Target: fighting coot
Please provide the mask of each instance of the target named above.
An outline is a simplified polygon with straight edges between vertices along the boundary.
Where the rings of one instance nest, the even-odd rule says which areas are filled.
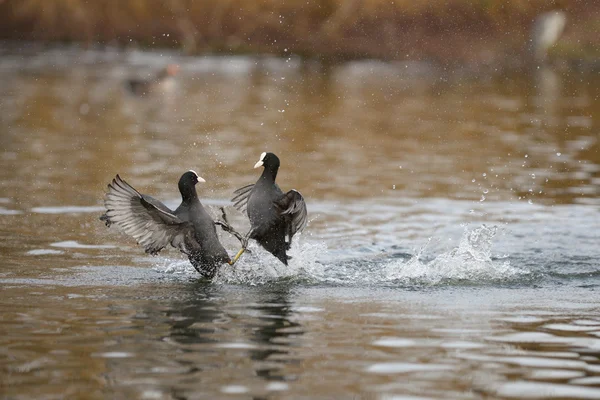
[[[208,278],[213,278],[220,264],[227,263],[232,263],[226,251],[219,241],[216,231],[215,222],[206,211],[199,200],[195,186],[197,182],[206,182],[194,172],[190,170],[181,176],[178,185],[182,198],[181,204],[174,212],[159,201],[149,196],[140,193],[117,175],[108,186],[108,190],[104,201],[106,212],[100,219],[104,221],[107,226],[114,224],[127,234],[136,239],[138,243],[144,247],[146,252],[154,255],[170,244],[188,256],[191,263],[199,273]]]
[[[242,187],[234,192],[235,196],[232,200],[236,208],[242,212],[247,211],[251,226],[248,238],[255,239],[258,243],[287,266],[289,257],[286,253],[290,248],[293,235],[301,230],[307,225],[307,211],[305,202],[301,194],[293,189],[284,194],[275,181],[280,164],[279,158],[274,153],[262,153],[259,160],[253,168],[264,167],[264,171],[256,183]]]

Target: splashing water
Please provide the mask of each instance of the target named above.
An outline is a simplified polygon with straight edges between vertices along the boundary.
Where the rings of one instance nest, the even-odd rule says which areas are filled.
[[[322,279],[310,279],[314,276],[318,277],[322,276],[327,267],[317,260],[329,251],[324,243],[307,243],[302,241],[302,236],[293,242],[289,254],[291,258],[287,266],[283,265],[281,262],[254,243],[250,243],[248,252],[231,268],[221,268],[215,278],[214,283],[245,284],[256,285],[285,280],[307,280],[320,282]]]
[[[270,283],[293,282],[321,285],[375,285],[379,284],[412,285],[475,284],[496,283],[528,275],[528,271],[511,266],[507,260],[493,260],[491,253],[492,241],[498,231],[497,227],[483,225],[473,229],[465,228],[458,247],[437,256],[429,262],[425,262],[421,259],[431,239],[408,260],[388,257],[381,259],[358,259],[339,261],[332,261],[332,253],[323,242],[307,242],[299,239],[294,242],[289,253],[292,257],[287,267],[254,243],[250,243],[249,250],[233,267],[223,266],[214,279],[215,284],[261,285]],[[187,261],[166,260],[164,265],[155,267],[160,272],[179,275],[192,275],[197,274]]]
[[[423,284],[432,285],[448,283],[464,283],[477,284],[503,281],[529,274],[529,272],[512,266],[508,261],[492,261],[491,251],[492,241],[497,232],[497,227],[482,226],[471,230],[465,229],[460,241],[459,246],[446,253],[442,253],[426,264],[420,260],[421,252],[407,262],[392,262],[385,266],[385,280],[408,284]]]
[[[155,265],[153,269],[157,272],[170,275],[177,276],[181,276],[198,274],[191,264],[187,259],[177,259],[165,258],[161,264]]]

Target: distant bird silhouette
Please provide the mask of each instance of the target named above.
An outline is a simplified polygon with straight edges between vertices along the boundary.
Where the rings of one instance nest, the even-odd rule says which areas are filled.
[[[147,253],[155,255],[169,244],[188,256],[190,262],[198,272],[209,279],[214,277],[220,265],[227,263],[233,264],[224,248],[219,241],[216,231],[215,222],[206,211],[200,201],[195,186],[197,182],[206,182],[194,172],[190,170],[181,176],[178,185],[182,198],[182,202],[176,210],[172,211],[161,202],[147,195],[141,194],[118,175],[110,182],[104,201],[106,213],[100,217],[108,226],[115,225],[122,231],[137,240],[145,249]]]
[[[307,211],[304,199],[298,191],[291,190],[284,194],[275,181],[280,164],[279,158],[274,153],[262,153],[254,168],[264,167],[263,173],[255,184],[251,184],[236,190],[233,197],[234,206],[242,212],[246,211],[252,226],[247,237],[255,240],[287,266],[289,257],[286,252],[291,246],[292,237],[307,225]]]
[[[529,44],[529,48],[530,54],[533,60],[539,62],[545,62],[547,58],[548,50],[551,47],[557,42],[563,33],[567,18],[566,13],[560,10],[555,10],[540,14],[535,19],[530,33]]]
[[[126,87],[131,93],[139,96],[143,96],[155,93],[165,93],[173,90],[175,83],[175,76],[179,70],[179,66],[175,64],[169,64],[151,79],[128,79],[126,82]]]

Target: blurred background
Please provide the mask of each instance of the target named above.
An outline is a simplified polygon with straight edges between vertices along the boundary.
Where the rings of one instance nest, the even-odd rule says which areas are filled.
[[[288,1],[266,0],[257,1],[235,0],[127,0],[116,2],[108,0],[89,1],[75,0],[2,0],[0,4],[0,37],[8,39],[35,40],[46,42],[79,43],[89,47],[108,44],[122,47],[165,48],[177,49],[189,54],[222,53],[248,54],[265,53],[280,55],[298,54],[304,57],[331,60],[366,58],[389,60],[433,60],[447,64],[504,65],[518,63],[528,41],[535,18],[544,12],[558,9],[564,11],[570,22],[561,43],[552,49],[552,53],[573,61],[599,57],[598,39],[600,3],[592,0],[558,1],[536,0],[453,0],[448,1],[370,0],[292,0]]]

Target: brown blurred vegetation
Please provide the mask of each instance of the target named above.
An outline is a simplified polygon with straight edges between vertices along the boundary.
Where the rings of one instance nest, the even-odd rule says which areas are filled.
[[[599,52],[600,0],[549,1],[545,0],[312,0],[113,0],[0,0],[0,38],[26,40],[82,42],[88,45],[99,43],[138,44],[142,46],[165,46],[183,49],[187,53],[215,52],[295,54],[328,59],[370,57],[384,59],[427,59],[452,63],[494,63],[509,56],[518,57],[523,51],[533,19],[541,12],[561,8],[567,12],[568,20],[565,35],[554,51],[567,58],[597,57]]]

